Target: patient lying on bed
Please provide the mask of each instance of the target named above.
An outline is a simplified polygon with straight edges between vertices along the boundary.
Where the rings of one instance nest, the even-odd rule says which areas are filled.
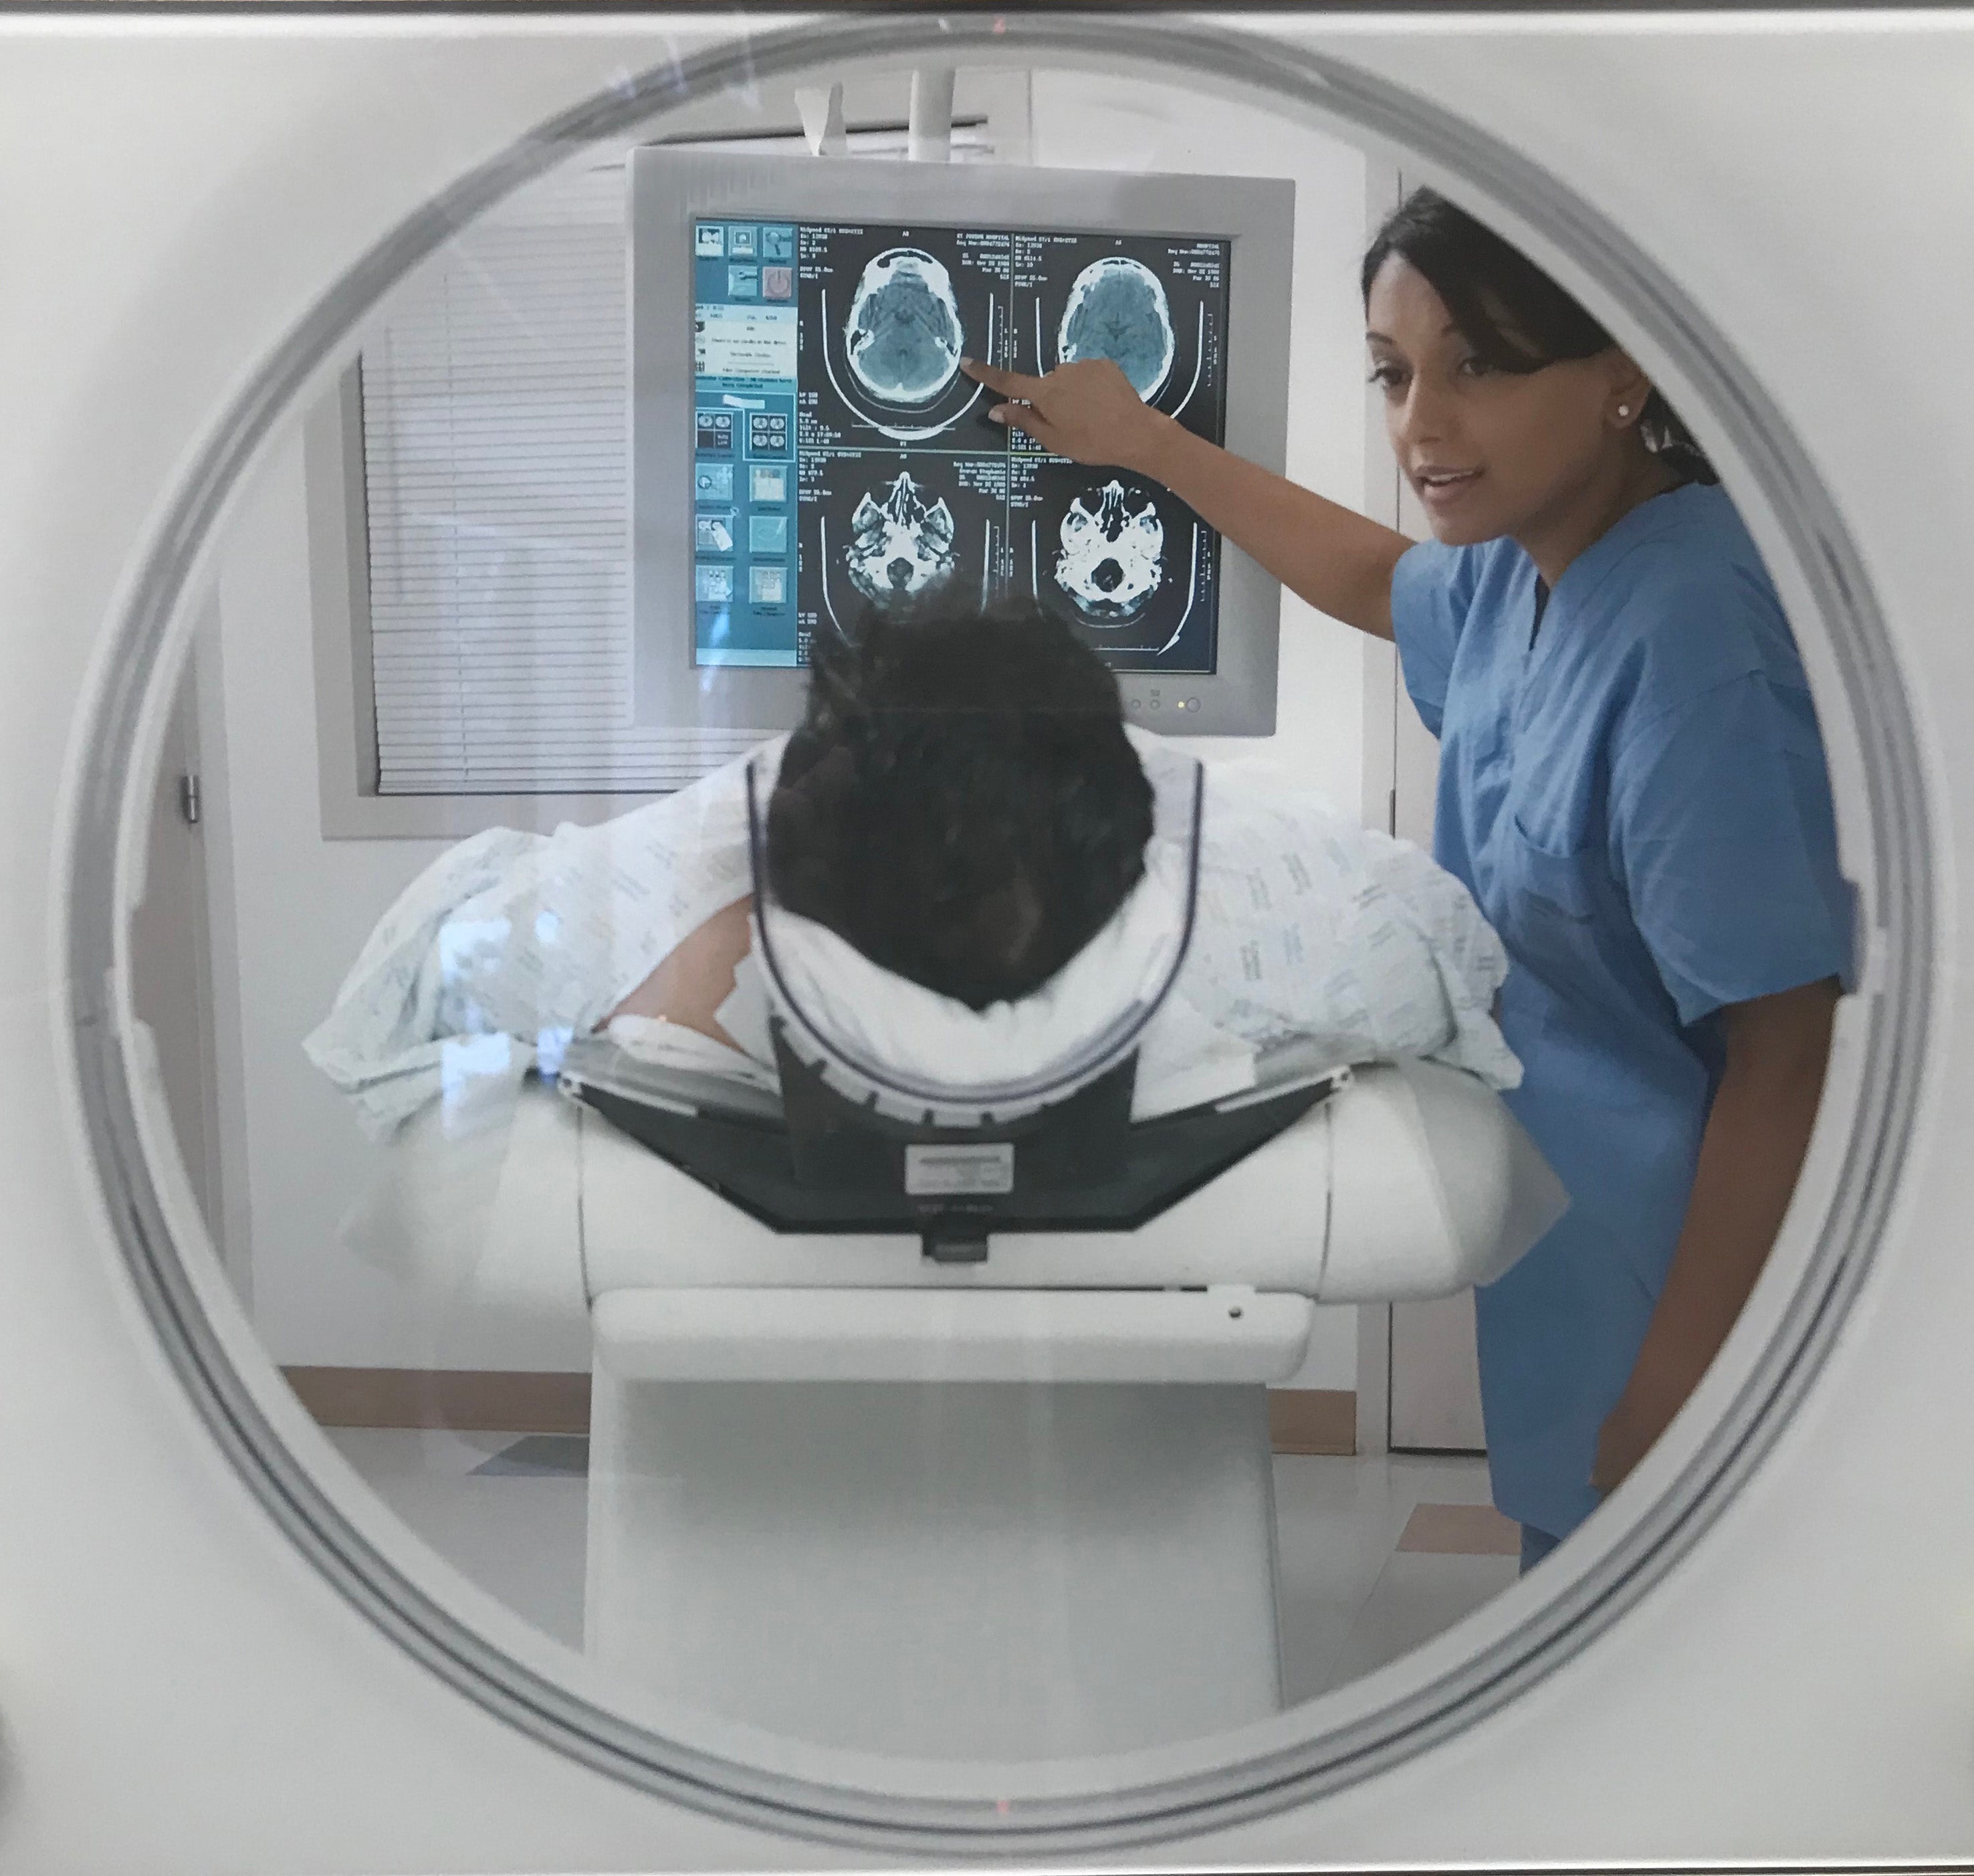
[[[1192,759],[1123,721],[1115,679],[1066,628],[1032,607],[864,624],[854,645],[818,638],[803,726],[753,752],[766,805],[766,865],[778,921],[810,934],[817,994],[841,989],[861,1045],[894,1066],[924,1070],[1058,1037],[1129,982],[1182,921],[1183,897],[1154,825],[1162,803],[1191,800]],[[382,1135],[440,1093],[550,1068],[571,1035],[601,1029],[633,1054],[772,1086],[774,1057],[756,945],[744,759],[671,796],[605,824],[542,836],[496,828],[453,848],[408,887],[374,932],[307,1051]],[[1413,847],[1356,826],[1314,795],[1236,763],[1206,775],[1194,929],[1176,982],[1140,1040],[1135,1112],[1143,1117],[1253,1087],[1288,1044],[1336,1064],[1435,1057],[1507,1088],[1520,1073],[1490,1014],[1507,966],[1500,945],[1463,887]]]

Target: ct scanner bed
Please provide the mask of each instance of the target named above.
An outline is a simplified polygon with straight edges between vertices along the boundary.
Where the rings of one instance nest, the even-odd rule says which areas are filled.
[[[1432,1063],[1404,1061],[1343,1072],[1327,1097],[1214,1180],[1134,1230],[995,1232],[980,1264],[936,1262],[910,1235],[777,1232],[539,1080],[485,1112],[434,1102],[405,1124],[357,1231],[365,1255],[393,1264],[450,1315],[499,1320],[510,1346],[546,1368],[587,1342],[593,1368],[585,1645],[598,1660],[706,1710],[839,1744],[986,1761],[1143,1747],[1266,1716],[1281,1701],[1266,1383],[1287,1380],[1303,1362],[1315,1304],[1442,1296],[1500,1276],[1562,1212],[1562,1188],[1498,1097],[1474,1077]],[[1060,1697],[1065,1662],[1080,1697]]]
[[[405,1125],[354,1229],[370,1255],[395,1266],[454,1310],[497,1313],[546,1348],[563,1347],[605,1294],[620,1291],[1152,1291],[1229,1284],[1333,1304],[1442,1297],[1500,1276],[1561,1212],[1561,1187],[1500,1100],[1474,1077],[1435,1063],[1411,1061],[1357,1068],[1339,1091],[1219,1177],[1136,1231],[997,1233],[983,1265],[945,1266],[924,1258],[911,1236],[779,1234],[749,1218],[583,1107],[536,1081],[491,1112],[432,1103]]]

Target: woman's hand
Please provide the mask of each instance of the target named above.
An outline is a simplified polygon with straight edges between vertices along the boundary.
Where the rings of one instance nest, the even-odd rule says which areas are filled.
[[[1120,367],[1110,359],[1094,359],[1062,365],[1042,379],[1022,376],[962,359],[960,369],[1005,401],[988,411],[991,420],[1021,429],[1052,454],[1088,464],[1117,467],[1159,479],[1154,465],[1171,420],[1146,405]]]
[[[1726,1061],[1704,1133],[1687,1215],[1665,1283],[1625,1391],[1601,1429],[1590,1484],[1607,1494],[1622,1482],[1679,1412],[1730,1332],[1769,1254],[1794,1192],[1819,1105],[1840,987],[1834,979],[1726,1008]]]
[[[1114,467],[1160,484],[1318,612],[1378,638],[1392,638],[1391,592],[1393,569],[1412,543],[1408,538],[1228,451],[1145,405],[1120,369],[1111,360],[1078,361],[1035,379],[962,359],[962,369],[1005,401],[989,408],[989,417],[1024,431],[1052,454],[1085,464]]]

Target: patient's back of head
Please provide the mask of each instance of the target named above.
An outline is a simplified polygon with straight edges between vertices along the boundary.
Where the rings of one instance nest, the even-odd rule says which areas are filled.
[[[1107,922],[1140,877],[1152,827],[1152,791],[1123,729],[1116,680],[1095,654],[1039,608],[1012,606],[892,620],[873,613],[850,644],[824,634],[815,639],[807,715],[789,743],[769,811],[767,856],[771,888],[784,907],[831,928],[874,963],[976,1009],[1024,996],[1046,982]]]

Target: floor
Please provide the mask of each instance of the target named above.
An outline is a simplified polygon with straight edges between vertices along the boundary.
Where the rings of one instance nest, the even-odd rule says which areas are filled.
[[[1405,1455],[1366,1458],[1277,1456],[1275,1461],[1284,1648],[1290,1702],[1300,1702],[1382,1665],[1451,1626],[1514,1580],[1513,1528],[1490,1510],[1484,1459]],[[331,1429],[330,1437],[379,1495],[413,1531],[466,1574],[551,1635],[578,1649],[582,1642],[587,1442],[579,1437],[406,1430]]]
[[[1375,1458],[1280,1456],[1274,1459],[1284,1656],[1290,1701],[1303,1701],[1382,1666],[1450,1627],[1514,1582],[1519,1564],[1517,1529],[1491,1511],[1485,1459],[1396,1455]],[[1478,1526],[1471,1547],[1456,1551],[1426,1547],[1448,1522]],[[1435,1507],[1476,1507],[1479,1517],[1454,1521],[1431,1515]]]

